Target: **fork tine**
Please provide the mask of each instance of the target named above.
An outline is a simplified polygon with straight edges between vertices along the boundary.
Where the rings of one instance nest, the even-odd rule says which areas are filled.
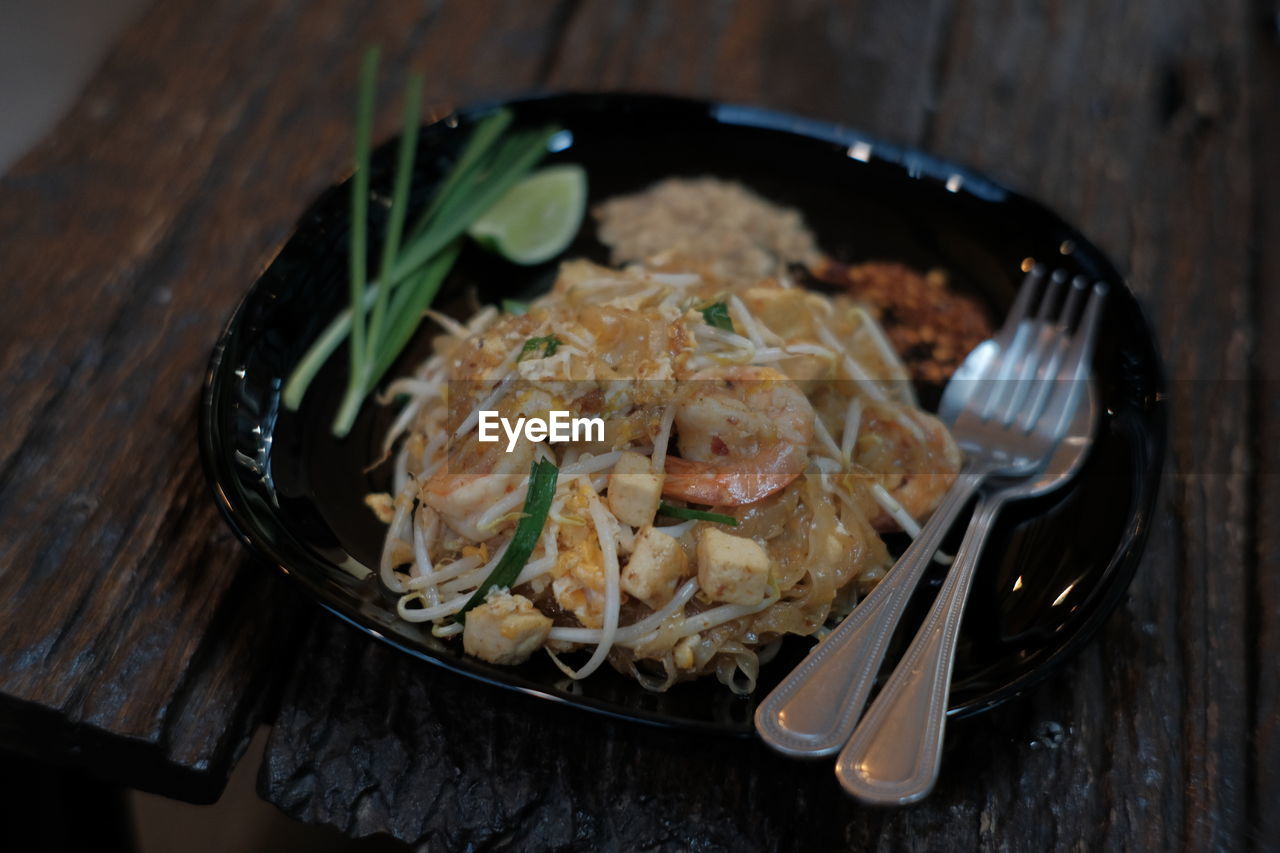
[[[1059,436],[1065,431],[1079,401],[1082,390],[1091,373],[1091,362],[1108,288],[1105,283],[1100,282],[1094,285],[1084,310],[1084,314],[1056,376],[1052,380],[1054,384],[1065,383],[1065,387],[1058,388],[1052,396],[1042,416],[1032,425],[1032,429],[1045,431],[1048,435]]]
[[[1048,288],[1041,301],[1028,342],[1029,351],[1017,366],[1014,374],[996,393],[993,411],[1001,411],[1000,420],[1006,427],[1014,421],[1027,397],[1033,393],[1039,366],[1045,357],[1052,354],[1059,339],[1057,332],[1062,326],[1062,318],[1055,323],[1051,315],[1059,309],[1061,292],[1069,277],[1064,270],[1058,269],[1051,276]]]
[[[1020,359],[1030,334],[1028,318],[1044,283],[1046,268],[1037,263],[1026,275],[1003,325],[993,340],[998,344],[998,350],[985,375],[978,377],[978,383],[968,400],[968,405],[984,420],[989,416],[993,403],[993,396],[997,394],[1009,371]]]
[[[1054,331],[1055,345],[1049,350],[1048,355],[1036,378],[1033,396],[1023,411],[1018,414],[1021,428],[1028,431],[1033,427],[1044,408],[1054,387],[1054,380],[1070,346],[1072,338],[1070,331],[1078,319],[1085,293],[1089,291],[1089,281],[1082,275],[1077,275],[1073,281]]]
[[[1025,276],[1004,323],[995,338],[1002,350],[1006,349],[1023,321],[1029,316],[1031,307],[1044,279],[1046,270],[1042,264],[1036,264]]]

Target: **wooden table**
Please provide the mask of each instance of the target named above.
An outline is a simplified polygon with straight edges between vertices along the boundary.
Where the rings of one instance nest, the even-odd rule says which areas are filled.
[[[1280,45],[1274,8],[1241,0],[1074,4],[935,2],[491,2],[377,3],[173,0],[155,6],[120,41],[71,114],[0,183],[0,413],[0,744],[119,783],[196,801],[214,800],[257,723],[273,724],[259,790],[289,814],[358,835],[383,832],[435,849],[522,847],[633,849],[1023,848],[1028,849],[1246,848],[1280,844],[1280,295],[1280,110]],[[434,106],[546,88],[655,90],[768,105],[846,124],[968,164],[1053,205],[1111,254],[1150,310],[1172,381],[1170,467],[1144,563],[1123,606],[1073,665],[1022,699],[952,728],[942,781],[926,804],[894,812],[858,808],[839,793],[827,766],[787,762],[752,742],[700,741],[569,712],[474,684],[401,656],[338,624],[248,557],[215,514],[195,452],[195,409],[206,359],[220,326],[311,197],[346,169],[358,53],[369,41],[383,44],[389,90],[409,68],[423,69]],[[393,132],[395,99],[384,96],[379,135]]]

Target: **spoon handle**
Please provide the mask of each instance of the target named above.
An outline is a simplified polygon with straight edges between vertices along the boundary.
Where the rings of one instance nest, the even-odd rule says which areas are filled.
[[[754,715],[757,731],[766,744],[788,755],[819,756],[836,753],[849,737],[862,710],[889,641],[916,586],[949,528],[983,479],[984,473],[968,469],[961,473],[923,529],[882,581],[762,702]]]
[[[952,567],[918,635],[841,752],[836,765],[836,774],[844,789],[866,803],[905,805],[925,797],[935,784],[938,774],[958,631],[979,556],[1004,500],[997,494],[981,498]]]

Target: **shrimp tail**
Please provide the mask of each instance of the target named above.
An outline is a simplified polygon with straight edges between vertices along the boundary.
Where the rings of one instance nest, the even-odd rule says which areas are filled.
[[[794,481],[804,467],[806,454],[803,449],[787,444],[778,444],[763,449],[752,457],[742,460],[732,471],[711,464],[670,456],[666,457],[663,495],[708,506],[737,506],[754,503],[781,490]]]

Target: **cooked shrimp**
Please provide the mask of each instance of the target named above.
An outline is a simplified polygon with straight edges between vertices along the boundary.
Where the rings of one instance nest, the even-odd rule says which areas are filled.
[[[680,457],[667,457],[663,495],[712,506],[734,506],[752,503],[784,488],[805,470],[815,417],[811,404],[794,382],[775,369],[755,366],[711,367],[693,374],[686,394],[676,408],[675,421]]]
[[[959,450],[946,428],[936,417],[909,407],[886,405],[868,405],[864,410],[864,426],[857,444],[856,463],[869,471],[912,518],[921,521],[931,513],[953,482],[961,462]],[[872,520],[874,527],[881,532],[898,530],[899,526],[888,512],[882,509]],[[920,429],[918,434],[908,429],[901,418],[907,418]]]
[[[514,522],[514,513],[518,512],[521,499],[514,495],[528,475],[535,451],[535,445],[522,438],[508,454],[503,443],[480,444],[473,434],[456,443],[449,451],[442,469],[422,483],[420,499],[438,513],[451,530],[473,542],[480,542],[492,537],[503,527]],[[509,513],[495,514],[493,510],[503,508],[510,503]]]

